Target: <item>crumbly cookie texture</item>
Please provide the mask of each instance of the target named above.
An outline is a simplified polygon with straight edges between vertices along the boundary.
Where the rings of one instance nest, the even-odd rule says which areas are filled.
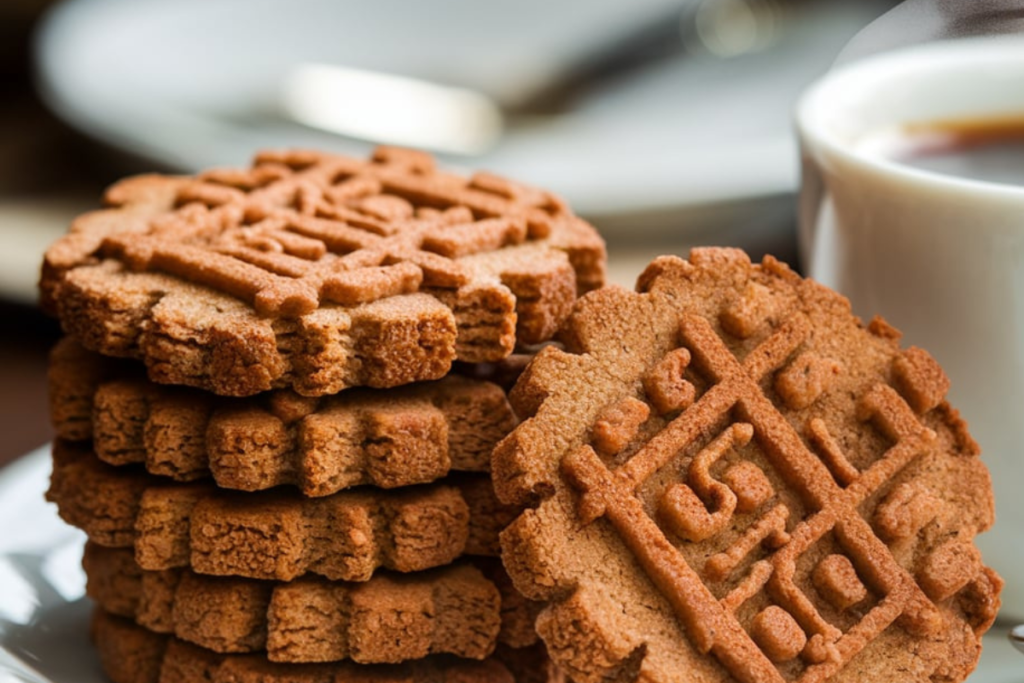
[[[218,397],[193,388],[158,385],[144,378],[132,361],[116,361],[84,349],[70,338],[65,338],[53,349],[49,371],[51,412],[57,437],[72,440],[91,440],[98,458],[112,465],[143,463],[149,472],[184,482],[212,476],[218,487],[249,491],[262,490],[285,484],[298,486],[305,496],[318,497],[359,485],[393,488],[432,482],[453,471],[488,472],[492,447],[515,426],[515,418],[503,390],[495,384],[458,376],[386,390],[352,389],[331,397],[307,398],[284,389],[249,398]]]
[[[282,583],[230,577],[209,577],[181,569],[148,572],[138,567],[131,549],[111,549],[89,543],[82,560],[87,576],[86,593],[106,612],[130,618],[151,631],[168,634],[219,653],[265,652],[270,662],[327,662],[348,659],[362,663],[396,663],[443,653],[479,660],[490,656],[499,642],[515,648],[533,645],[536,640],[533,624],[536,609],[516,592],[497,563],[484,561],[459,563],[410,575],[379,574],[362,583],[334,582],[313,576]]]
[[[312,152],[261,153],[249,170],[213,170],[192,178],[142,176],[117,183],[104,196],[111,208],[83,215],[46,253],[40,284],[43,308],[59,316],[64,329],[89,348],[108,355],[143,359],[153,381],[194,386],[223,395],[243,396],[283,387],[310,396],[330,395],[350,386],[388,387],[445,376],[455,359],[471,362],[497,361],[511,353],[517,341],[530,344],[550,338],[568,313],[576,296],[603,284],[606,252],[599,235],[554,195],[482,172],[468,179],[436,170],[430,155],[382,147],[368,161]]]
[[[542,648],[505,649],[499,654],[482,661],[467,660],[445,655],[434,655],[401,664],[361,664],[347,661],[315,664],[275,663],[258,654],[219,654],[180,640],[147,630],[126,619],[96,610],[92,620],[92,638],[98,650],[101,667],[113,683],[194,683],[201,681],[212,683],[564,683],[564,678],[552,668]],[[513,671],[524,671],[523,675],[513,675]]]
[[[54,468],[48,495],[64,521],[85,531],[91,541],[106,547],[133,548],[139,566],[155,571],[187,566],[202,574],[288,581],[310,572],[332,580],[366,581],[378,567],[406,573],[444,566],[464,554],[489,556],[498,554],[498,532],[516,515],[516,509],[497,502],[488,477],[468,475],[431,484],[390,491],[366,488],[310,499],[288,489],[249,493],[222,491],[206,481],[174,485],[134,467],[114,467],[99,461],[87,447],[58,441],[54,446]]]
[[[657,258],[639,278],[636,293],[609,287],[581,298],[562,331],[565,350],[542,349],[509,395],[523,422],[495,450],[492,466],[498,496],[506,503],[532,505],[501,535],[503,560],[516,586],[529,598],[547,602],[536,625],[555,662],[578,683],[617,680],[776,683],[787,681],[962,681],[978,662],[982,634],[996,618],[1002,581],[982,561],[972,539],[993,523],[990,477],[963,422],[945,398],[950,382],[934,359],[919,348],[900,349],[898,332],[878,318],[865,327],[851,312],[847,300],[768,257],[758,266],[736,249],[696,249],[688,259]]]

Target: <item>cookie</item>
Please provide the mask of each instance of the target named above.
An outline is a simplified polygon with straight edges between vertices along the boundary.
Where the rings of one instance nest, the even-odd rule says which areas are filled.
[[[517,678],[496,656],[479,662],[440,655],[404,663],[367,665],[350,662],[311,664],[275,663],[258,654],[219,654],[168,636],[151,632],[126,619],[95,610],[91,624],[92,638],[97,648],[102,669],[113,683],[194,683],[201,680],[210,683],[521,683],[558,683],[559,679]],[[531,648],[504,655],[528,664],[529,671],[544,671],[548,665],[541,650]]]
[[[498,532],[517,512],[496,502],[488,477],[468,475],[438,483],[390,491],[365,488],[311,499],[289,489],[250,493],[225,492],[207,483],[169,484],[135,467],[113,467],[101,462],[83,445],[57,441],[54,446],[54,468],[47,499],[57,504],[59,515],[68,523],[85,531],[91,541],[107,547],[133,547],[138,565],[151,571],[191,566],[197,573],[288,581],[308,572],[333,580],[366,581],[378,567],[407,573],[445,565],[464,554],[479,555],[498,554]]]
[[[445,376],[456,359],[469,362],[496,361],[510,354],[517,340],[531,344],[551,337],[578,295],[603,284],[606,248],[597,233],[552,194],[484,173],[464,178],[435,170],[431,156],[415,152],[380,147],[369,162],[307,151],[261,153],[249,170],[213,170],[193,178],[143,176],[120,182],[105,193],[109,209],[83,215],[46,253],[40,284],[43,308],[57,315],[66,331],[92,350],[108,355],[143,359],[154,382],[195,386],[221,395],[246,396],[276,388],[290,388],[307,397],[332,394],[351,386],[387,387]]]
[[[154,632],[166,633],[219,653],[240,653],[265,651],[270,662],[325,662],[349,659],[362,663],[395,663],[441,653],[474,659],[488,658],[499,641],[516,648],[531,645],[537,640],[533,628],[534,608],[514,591],[509,580],[493,581],[474,565],[466,562],[408,575],[377,574],[363,583],[331,582],[319,577],[307,577],[284,583],[199,575],[187,570],[146,571],[137,566],[131,549],[112,549],[88,543],[82,562],[88,578],[86,592],[106,612],[127,617]],[[533,636],[524,642],[522,635],[527,631]],[[492,565],[488,570],[502,572]]]
[[[619,680],[765,683],[787,681],[962,681],[978,662],[982,633],[993,624],[1002,580],[984,565],[971,539],[994,522],[990,477],[960,416],[944,398],[950,384],[936,361],[920,348],[900,349],[898,332],[878,318],[865,327],[851,312],[847,300],[768,257],[757,267],[737,249],[697,249],[685,260],[665,256],[654,261],[639,278],[636,293],[609,287],[580,299],[560,335],[566,350],[544,349],[530,364],[509,396],[523,422],[496,448],[492,464],[497,494],[506,504],[532,504],[501,536],[503,560],[517,588],[530,598],[547,602],[536,625],[555,662],[578,683]]]
[[[243,399],[218,397],[195,389],[154,384],[138,374],[130,361],[118,363],[83,349],[67,337],[54,348],[49,371],[51,405],[55,430],[59,438],[91,439],[98,458],[110,464],[144,463],[148,472],[186,482],[211,475],[221,488],[255,491],[286,484],[298,486],[305,496],[325,496],[363,483],[389,489],[438,480],[453,470],[487,472],[493,447],[516,423],[504,391],[494,384],[458,376],[387,390],[353,389],[331,397],[305,398],[285,389]]]

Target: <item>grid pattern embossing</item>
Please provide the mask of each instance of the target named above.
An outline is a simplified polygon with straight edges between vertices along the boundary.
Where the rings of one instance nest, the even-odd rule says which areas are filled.
[[[562,472],[579,493],[578,514],[583,524],[607,518],[677,615],[697,650],[712,653],[738,680],[748,683],[787,681],[778,665],[800,656],[804,663],[796,680],[805,683],[827,680],[898,618],[904,628],[923,635],[941,626],[941,616],[931,600],[943,599],[963,585],[949,586],[954,569],[936,569],[916,579],[900,565],[857,508],[935,443],[936,434],[921,423],[905,400],[889,385],[878,383],[859,399],[859,417],[890,439],[892,446],[862,471],[850,464],[820,418],[808,424],[809,446],[761,388],[764,377],[784,370],[811,332],[808,322],[798,314],[790,318],[740,362],[702,316],[682,315],[679,330],[686,362],[695,362],[712,381],[704,393],[619,467],[610,470],[598,454],[607,437],[569,452],[562,461]],[[799,558],[830,532],[845,552],[821,559],[813,573],[817,591],[839,609],[862,599],[867,588],[882,598],[844,632],[825,619],[794,579]],[[772,466],[799,495],[811,514],[795,520],[784,504],[774,501],[771,485],[756,465],[745,461],[726,484],[711,477],[710,467],[728,451],[756,439]],[[657,519],[648,514],[635,492],[647,479],[724,420],[733,420],[692,459],[685,482],[671,485],[660,496]],[[735,511],[763,511],[727,550],[711,556],[703,567],[693,568],[668,536],[695,542],[713,537],[728,525]],[[746,574],[722,597],[717,599],[710,588],[730,577],[759,545],[771,551],[767,557],[749,564]],[[736,614],[745,602],[766,589],[773,602],[744,626]],[[622,443],[635,436],[639,422],[619,419],[616,423],[631,434],[620,435]]]

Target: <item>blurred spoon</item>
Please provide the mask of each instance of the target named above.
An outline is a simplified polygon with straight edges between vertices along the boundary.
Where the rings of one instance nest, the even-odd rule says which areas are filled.
[[[481,154],[495,144],[503,132],[504,118],[500,107],[484,94],[466,89],[447,86],[414,78],[336,65],[306,63],[296,67],[286,80],[282,95],[283,112],[299,123],[349,137],[463,155]]]
[[[490,94],[400,75],[331,64],[299,63],[287,76],[280,96],[284,115],[307,126],[348,137],[468,156],[480,154],[494,146],[505,132],[508,114],[542,117],[561,113],[582,91],[677,52],[682,46],[683,31],[692,1],[680,0],[679,4],[647,24],[636,27],[590,53],[541,77],[530,88],[499,100]],[[740,3],[760,0],[731,0]]]
[[[1009,639],[1016,649],[1024,653],[1024,624],[1016,626],[1009,632]]]
[[[588,93],[687,51],[724,59],[763,49],[778,39],[781,26],[804,0],[681,0],[642,25],[631,27],[601,46],[537,76],[531,84],[500,97],[475,90],[454,87],[422,79],[333,64],[305,63],[295,66],[286,77],[280,96],[280,114],[304,125],[346,137],[467,156],[480,155],[498,143],[511,119],[536,123],[567,112]]]

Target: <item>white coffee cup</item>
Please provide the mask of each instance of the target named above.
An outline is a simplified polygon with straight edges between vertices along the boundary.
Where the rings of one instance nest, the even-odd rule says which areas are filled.
[[[855,313],[867,319],[877,313],[904,332],[903,344],[925,347],[947,371],[952,383],[949,399],[967,421],[994,479],[997,520],[993,530],[977,538],[985,560],[1006,579],[1002,614],[1024,619],[1024,186],[1002,185],[924,171],[885,157],[872,144],[880,132],[915,122],[1024,114],[1024,36],[936,42],[870,57],[833,70],[806,93],[796,109],[803,170],[800,206],[800,245],[804,268],[808,275],[850,297]]]

